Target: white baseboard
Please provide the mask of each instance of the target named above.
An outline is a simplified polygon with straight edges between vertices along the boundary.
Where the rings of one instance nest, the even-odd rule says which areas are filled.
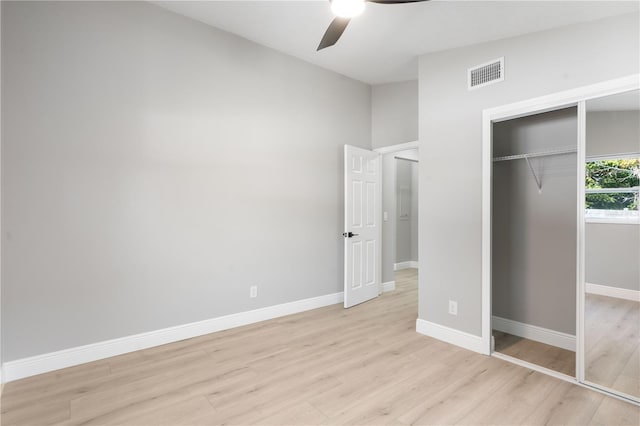
[[[492,316],[492,329],[542,343],[576,352],[576,337],[572,335],[536,326],[515,321],[495,316]]]
[[[419,265],[417,261],[404,261],[406,262],[402,262],[394,263],[394,271],[397,271],[411,268],[418,269]]]
[[[472,351],[480,353],[484,353],[482,340],[481,336],[477,336],[451,328],[420,319],[416,319],[416,332]]]
[[[383,292],[387,292],[392,291],[396,289],[395,281],[390,281],[382,283],[382,290]]]
[[[585,289],[586,293],[606,296],[611,297],[640,302],[640,291],[602,285],[590,283],[586,283],[586,287]]]
[[[177,326],[72,348],[4,363],[4,370],[3,379],[7,382],[47,372],[98,360],[156,346],[271,319],[339,303],[343,303],[345,295],[341,292],[282,304]]]

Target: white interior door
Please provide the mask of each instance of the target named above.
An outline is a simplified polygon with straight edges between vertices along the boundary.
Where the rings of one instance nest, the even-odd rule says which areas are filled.
[[[344,307],[348,308],[378,296],[380,284],[381,264],[381,170],[380,155],[375,152],[351,146],[345,144],[345,231],[344,235],[345,245]]]

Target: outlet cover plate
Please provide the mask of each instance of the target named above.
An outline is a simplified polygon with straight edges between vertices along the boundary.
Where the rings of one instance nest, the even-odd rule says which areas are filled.
[[[457,315],[458,311],[458,306],[456,301],[449,300],[449,314],[453,315]]]

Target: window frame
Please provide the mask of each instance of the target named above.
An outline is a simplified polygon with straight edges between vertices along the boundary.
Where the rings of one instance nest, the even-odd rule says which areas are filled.
[[[612,210],[590,209],[585,208],[585,223],[592,223],[617,224],[636,224],[640,225],[640,209],[632,211],[628,211],[630,214],[622,214],[616,212],[621,212],[625,210]],[[640,159],[640,152],[630,152],[632,153],[612,154],[586,157],[585,162],[585,168],[587,163],[610,160],[636,159]],[[587,194],[600,193],[633,193],[640,194],[640,186],[635,187],[591,189],[585,187],[585,199]],[[601,214],[595,215],[590,215],[589,211],[597,211]],[[617,213],[608,215],[601,213],[608,211]]]

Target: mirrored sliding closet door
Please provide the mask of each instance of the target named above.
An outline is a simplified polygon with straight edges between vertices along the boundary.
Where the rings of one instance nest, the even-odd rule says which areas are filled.
[[[638,210],[640,177],[640,91],[633,91],[586,101],[585,225],[584,230],[585,281],[583,298],[584,314],[584,376],[585,382],[634,400],[640,399],[640,219]]]

